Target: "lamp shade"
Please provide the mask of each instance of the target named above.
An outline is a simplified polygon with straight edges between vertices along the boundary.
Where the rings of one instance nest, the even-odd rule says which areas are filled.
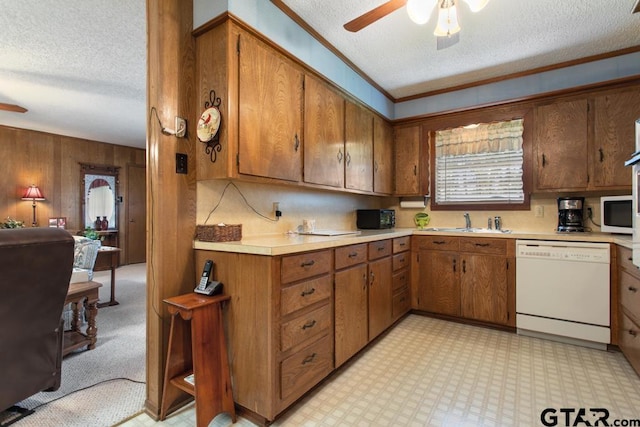
[[[421,25],[426,23],[429,19],[437,0],[408,0],[406,6],[407,12],[411,20],[415,23]]]
[[[437,26],[434,32],[434,35],[442,37],[443,36],[449,36],[456,33],[460,31],[461,29],[458,23],[456,6],[452,2],[448,2],[448,7],[440,7],[439,10],[438,21]]]
[[[490,0],[464,0],[469,6],[471,11],[473,12],[477,12],[481,10],[486,6],[489,1]]]
[[[39,188],[35,185],[31,185],[31,186],[27,188],[22,198],[24,200],[36,200],[41,201],[45,200],[42,193]]]

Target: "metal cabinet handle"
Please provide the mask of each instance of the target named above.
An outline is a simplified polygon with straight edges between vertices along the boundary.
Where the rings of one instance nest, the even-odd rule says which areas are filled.
[[[367,280],[367,274],[365,273],[363,273],[363,290],[366,290]]]
[[[466,260],[463,260],[462,263],[462,272],[465,273],[466,273]]]
[[[341,163],[343,158],[343,154],[340,148],[337,155],[338,162]]]
[[[378,162],[376,161],[374,161],[374,172],[376,172],[377,174],[378,170]]]
[[[357,252],[352,252],[351,253],[350,252],[348,256],[349,258],[353,258],[357,257]]]
[[[638,289],[636,287],[630,286],[629,285],[628,290],[632,292],[637,292]]]
[[[301,296],[304,297],[308,295],[310,295],[314,293],[315,292],[315,288],[311,288],[310,290],[305,290],[301,292]]]
[[[315,352],[305,358],[302,362],[302,365],[304,365],[313,361],[315,358],[317,354]]]
[[[480,247],[486,247],[490,246],[490,243],[475,243],[475,246]]]
[[[599,156],[601,164],[603,161],[604,163],[604,153],[602,148],[599,148]]]
[[[314,260],[311,260],[307,262],[302,262],[300,265],[300,267],[304,268],[305,267],[312,266],[316,263],[315,262]]]
[[[375,273],[371,272],[371,279],[370,283],[372,286],[375,280]]]
[[[542,155],[542,167],[545,167],[547,162],[546,161],[546,157],[544,153]]]
[[[629,335],[630,335],[634,337],[638,336],[637,335],[637,332],[631,329],[628,331]]]
[[[376,249],[379,251],[381,251],[385,250],[385,247],[384,246],[380,246]]]
[[[349,152],[346,152],[346,156],[345,161],[346,159],[346,165],[349,166],[351,161],[351,157]]]
[[[314,320],[312,320],[306,323],[302,326],[302,330],[305,330],[311,328],[316,325],[316,321]]]
[[[433,241],[432,243],[437,245],[441,245],[447,243],[444,241]]]
[[[416,175],[417,177],[417,165],[414,165],[413,173],[415,177]]]
[[[453,263],[453,272],[456,272],[456,261],[454,258]]]
[[[296,132],[294,139],[294,150],[297,152],[299,148],[300,144],[300,141],[297,133]]]

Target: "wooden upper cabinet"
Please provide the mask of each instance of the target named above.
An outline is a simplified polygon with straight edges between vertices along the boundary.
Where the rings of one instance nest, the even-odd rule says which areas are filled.
[[[389,123],[377,116],[374,117],[373,140],[373,191],[377,193],[386,194],[391,194],[393,190],[394,153],[393,146],[393,129]]]
[[[373,113],[347,100],[345,114],[345,188],[373,192]]]
[[[535,141],[536,161],[535,186],[537,190],[562,190],[566,191],[586,189],[588,184],[588,151],[587,143],[588,125],[587,120],[588,106],[586,98],[573,101],[564,101],[538,107],[535,111]]]
[[[593,178],[592,182],[594,188],[628,188],[631,184],[631,169],[624,167],[624,163],[635,150],[635,128],[634,123],[640,116],[640,89],[634,89],[621,92],[612,93],[595,97],[594,102],[594,129],[592,170],[591,174]]]
[[[258,40],[241,33],[238,44],[239,65],[238,88],[239,92],[238,173],[297,182],[301,181],[302,169],[302,137],[303,89],[304,75],[301,69],[292,62]]]
[[[344,188],[344,159],[345,155],[344,140],[344,98],[339,94],[314,77],[307,75],[305,79],[304,130],[304,181],[308,183],[327,185],[339,188]]]
[[[424,159],[420,156],[426,156],[421,147],[422,132],[420,124],[412,126],[395,128],[394,148],[395,152],[395,195],[404,196],[416,196],[428,194],[428,186],[427,182],[428,172],[427,167],[428,163],[428,159]]]

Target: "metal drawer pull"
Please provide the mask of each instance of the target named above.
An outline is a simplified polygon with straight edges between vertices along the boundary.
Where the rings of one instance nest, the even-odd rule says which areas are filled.
[[[399,246],[404,247],[406,245],[403,241],[402,243],[399,243]]]
[[[353,252],[349,253],[348,257],[351,258],[357,257],[358,253],[357,255],[357,252]]]
[[[628,290],[632,292],[637,292],[638,289],[632,286],[630,286],[629,285]]]
[[[444,241],[433,241],[434,244],[439,245],[447,243]]]
[[[454,258],[453,263],[453,272],[456,272],[456,261]]]
[[[401,263],[405,262],[405,258],[403,257],[401,258],[399,258],[399,262],[403,262]]]
[[[315,262],[314,260],[311,260],[307,262],[302,262],[300,265],[300,267],[305,267],[312,266],[316,263]]]
[[[316,325],[316,321],[315,320],[311,320],[303,325],[302,328],[304,330],[314,327]]]
[[[631,329],[627,332],[632,336],[635,337],[637,336],[637,332]]]
[[[315,359],[316,355],[315,351],[314,353],[313,353],[305,358],[302,362],[303,365],[311,362]]]
[[[475,243],[475,246],[480,247],[487,247],[491,245],[488,243]]]
[[[385,247],[384,246],[380,246],[376,249],[379,251],[381,251],[385,250]]]
[[[311,288],[310,290],[305,290],[301,292],[301,296],[304,297],[308,295],[310,295],[314,293],[315,292],[315,288]]]
[[[463,273],[466,273],[466,260],[463,260],[462,265],[462,269]]]

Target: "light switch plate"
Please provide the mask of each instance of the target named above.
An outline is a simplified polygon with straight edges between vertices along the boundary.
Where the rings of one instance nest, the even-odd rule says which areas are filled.
[[[540,205],[535,207],[535,217],[540,218],[544,217],[544,206],[543,206]]]

